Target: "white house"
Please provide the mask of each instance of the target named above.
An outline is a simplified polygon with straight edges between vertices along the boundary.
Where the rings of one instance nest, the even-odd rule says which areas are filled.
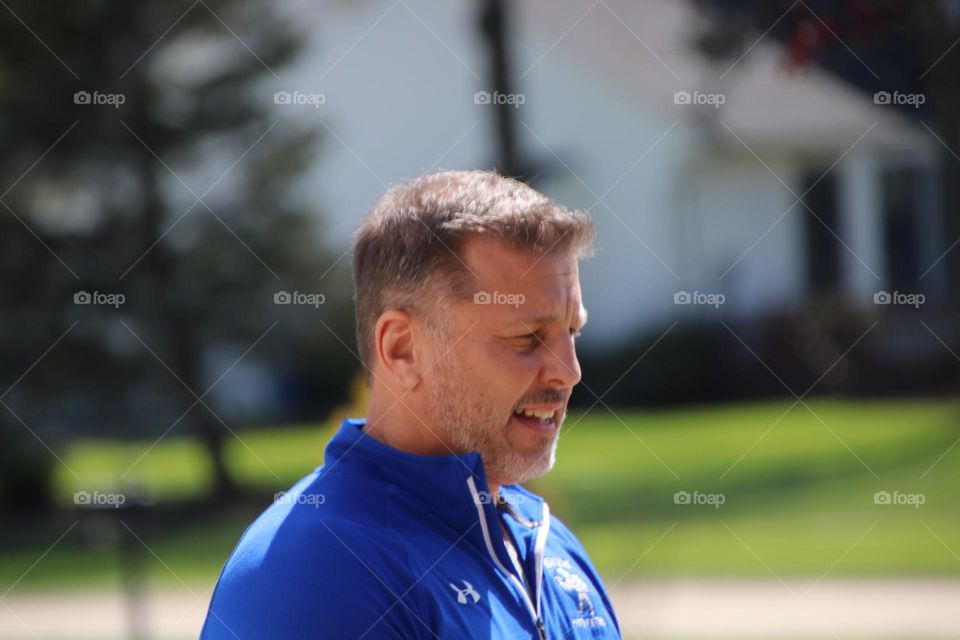
[[[760,33],[741,59],[710,63],[693,49],[692,40],[704,19],[682,0],[591,1],[587,0],[526,0],[513,2],[511,49],[516,88],[518,138],[525,155],[555,167],[537,186],[567,206],[589,209],[599,228],[599,252],[581,268],[584,296],[592,317],[583,342],[600,346],[688,314],[748,315],[802,305],[816,291],[837,291],[866,306],[879,290],[937,291],[942,285],[939,258],[945,250],[935,184],[937,141],[929,131],[819,69],[789,70],[775,42]],[[325,133],[324,152],[309,189],[327,221],[328,243],[345,251],[360,217],[388,184],[438,169],[490,167],[495,155],[492,108],[474,95],[487,89],[487,53],[477,25],[479,3],[465,0],[361,0],[303,4],[297,18],[314,37],[300,65],[283,73],[276,89],[323,95],[323,103],[277,105],[278,117],[306,118]],[[674,304],[677,292],[724,295],[723,306]]]

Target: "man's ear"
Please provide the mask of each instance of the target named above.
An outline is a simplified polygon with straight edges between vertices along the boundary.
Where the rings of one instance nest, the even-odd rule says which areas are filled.
[[[377,354],[382,376],[388,377],[395,385],[408,389],[414,387],[421,379],[423,363],[423,347],[417,342],[422,336],[416,329],[415,322],[409,313],[400,309],[390,309],[380,315],[376,323],[374,335]]]

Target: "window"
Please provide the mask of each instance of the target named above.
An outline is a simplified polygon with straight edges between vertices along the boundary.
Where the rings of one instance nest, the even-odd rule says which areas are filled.
[[[915,169],[907,167],[884,168],[882,182],[883,197],[882,220],[883,245],[887,285],[891,290],[908,291],[916,291],[920,284],[921,266],[921,218],[919,208],[919,175]]]
[[[807,171],[801,181],[804,205],[798,204],[803,221],[806,263],[806,280],[808,294],[815,295],[835,292],[841,287],[841,246],[836,235],[840,235],[839,228],[839,215],[837,203],[837,183],[832,173],[828,173],[824,176],[822,171]]]

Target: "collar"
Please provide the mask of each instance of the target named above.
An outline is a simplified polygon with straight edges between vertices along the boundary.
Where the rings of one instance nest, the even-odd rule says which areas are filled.
[[[363,432],[366,420],[347,418],[326,447],[324,465],[319,471],[321,476],[331,472],[364,478],[387,492],[407,494],[406,504],[428,509],[432,517],[442,519],[467,542],[488,555],[497,569],[523,593],[528,607],[536,620],[543,639],[541,609],[542,561],[550,522],[549,509],[542,499],[518,485],[502,486],[500,492],[508,504],[502,506],[512,517],[501,520],[497,505],[491,498],[481,457],[478,452],[435,456],[422,456],[395,449]],[[525,585],[509,567],[513,565],[501,526],[506,523],[523,553],[526,570],[534,583]]]
[[[500,534],[498,507],[491,498],[481,455],[477,452],[432,456],[423,456],[395,449],[366,434],[363,430],[366,422],[365,418],[347,418],[326,447],[323,467],[319,471],[321,476],[330,472],[363,477],[381,486],[389,486],[412,497],[429,497],[430,511],[443,514],[453,524],[476,523],[478,514],[475,500],[467,479],[472,477],[490,529]],[[527,527],[539,525],[545,511],[542,499],[519,485],[503,485],[499,493],[509,504],[505,511]],[[497,547],[502,547],[502,536],[496,535],[500,543]]]

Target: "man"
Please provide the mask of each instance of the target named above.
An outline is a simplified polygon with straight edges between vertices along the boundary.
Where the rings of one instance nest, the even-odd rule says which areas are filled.
[[[323,466],[296,484],[245,532],[217,583],[202,638],[343,638],[347,639],[454,638],[619,638],[619,627],[607,594],[583,547],[565,525],[550,514],[546,502],[518,484],[550,471],[571,390],[581,380],[574,339],[586,321],[578,277],[578,259],[591,251],[595,230],[587,214],[567,211],[524,184],[489,172],[439,172],[390,189],[372,208],[357,231],[353,250],[359,356],[367,371],[370,397],[367,419],[347,419],[327,447]]]

